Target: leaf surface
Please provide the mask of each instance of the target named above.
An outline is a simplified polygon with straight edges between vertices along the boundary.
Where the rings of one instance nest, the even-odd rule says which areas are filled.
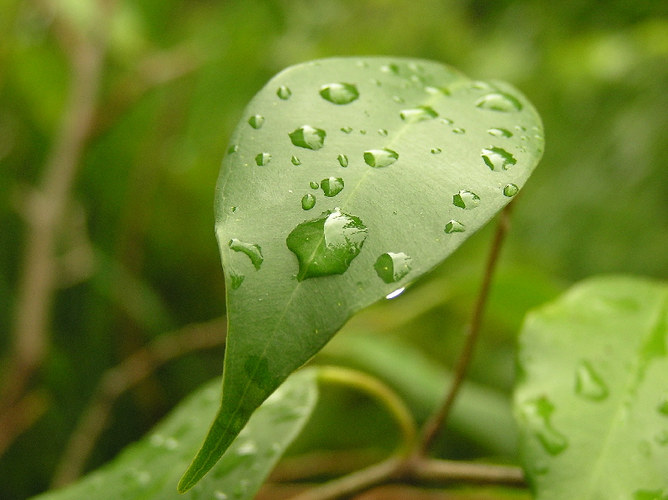
[[[209,383],[182,403],[144,439],[124,450],[114,461],[71,486],[39,496],[39,500],[116,500],[120,499],[173,500],[189,499],[238,500],[253,498],[280,457],[308,420],[315,405],[318,393],[315,370],[305,369],[294,374],[256,411],[244,429],[206,478],[185,494],[179,494],[176,487],[181,474],[200,444],[202,431],[214,416],[219,403],[219,380]]]
[[[515,394],[515,413],[521,429],[521,448],[526,472],[538,499],[545,500],[569,498],[586,500],[603,499],[668,499],[668,290],[666,284],[636,278],[601,277],[586,281],[576,286],[558,300],[534,311],[527,317],[520,339],[519,361],[522,375]]]
[[[476,82],[442,64],[419,60],[379,58],[341,58],[315,61],[291,67],[274,77],[252,100],[234,134],[222,167],[216,191],[216,233],[226,278],[229,325],[221,409],[201,449],[179,486],[184,490],[192,486],[215,463],[258,405],[293,371],[315,354],[352,314],[404,286],[434,267],[505,206],[523,185],[542,155],[543,142],[541,121],[528,100],[507,84]]]

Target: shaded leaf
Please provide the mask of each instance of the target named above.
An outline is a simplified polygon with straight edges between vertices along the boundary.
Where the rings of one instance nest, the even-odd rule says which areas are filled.
[[[636,278],[600,277],[577,285],[556,301],[536,310],[527,317],[520,339],[520,364],[522,375],[515,394],[515,411],[521,430],[521,446],[526,473],[539,500],[571,498],[584,499],[614,499],[667,498],[668,489],[668,288],[665,284]]]

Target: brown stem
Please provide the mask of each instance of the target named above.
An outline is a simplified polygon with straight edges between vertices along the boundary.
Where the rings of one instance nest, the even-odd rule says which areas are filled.
[[[419,481],[423,483],[455,483],[459,482],[481,484],[493,484],[521,486],[525,485],[522,469],[518,467],[456,461],[420,458],[411,462],[410,479]]]
[[[473,352],[478,338],[482,319],[491,283],[502,246],[510,224],[510,215],[513,203],[509,203],[501,212],[488,257],[481,287],[476,300],[469,325],[465,337],[465,342],[453,373],[453,381],[441,406],[427,421],[423,427],[419,444],[416,450],[417,455],[422,456],[426,454],[440,432],[444,427],[455,400],[464,381],[473,356]]]
[[[5,451],[20,434],[32,426],[33,423],[41,417],[48,408],[49,403],[48,398],[42,391],[34,391],[27,394],[22,398],[12,407],[1,416],[0,421],[0,456]]]
[[[83,413],[60,460],[52,481],[52,487],[60,487],[78,478],[81,473],[97,439],[106,426],[113,404],[119,396],[154,372],[162,364],[196,350],[217,347],[225,343],[226,321],[224,317],[204,323],[191,325],[170,334],[164,334],[105,373],[90,402],[88,407]]]

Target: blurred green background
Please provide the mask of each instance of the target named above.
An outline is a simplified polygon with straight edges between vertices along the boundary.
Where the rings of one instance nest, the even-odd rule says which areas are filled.
[[[508,80],[528,96],[545,120],[546,155],[519,199],[493,291],[471,377],[483,387],[509,394],[514,378],[514,340],[525,311],[550,299],[577,280],[597,273],[630,273],[665,279],[668,275],[668,3],[648,0],[575,0],[570,2],[453,0],[230,0],[226,1],[126,0],[0,0],[0,356],[5,396],[11,391],[18,319],[27,301],[22,283],[39,235],[52,234],[51,243],[41,250],[44,299],[31,307],[49,313],[36,335],[44,340],[45,350],[36,356],[28,382],[0,417],[0,499],[21,499],[47,489],[74,428],[105,373],[149,341],[224,315],[224,283],[213,233],[213,190],[227,140],[247,101],[277,72],[291,64],[322,57],[348,55],[394,55],[431,59],[455,66],[473,78]],[[376,334],[410,344],[436,366],[448,366],[454,360],[479,282],[493,225],[489,225],[432,274],[397,299],[372,307],[344,329],[341,338]],[[223,351],[220,345],[167,362],[112,404],[111,417],[85,468],[97,467],[140,436],[192,389],[221,372]],[[362,446],[391,442],[390,425],[378,425],[378,415],[358,397],[338,391],[326,399],[314,425],[296,448]],[[454,434],[441,451],[453,457],[496,454]],[[68,140],[75,145],[64,167],[53,159]],[[79,122],[69,129],[63,119],[80,106]],[[224,330],[214,324],[209,333],[222,339]],[[77,148],[77,131],[85,138]],[[327,360],[338,359],[334,348]]]

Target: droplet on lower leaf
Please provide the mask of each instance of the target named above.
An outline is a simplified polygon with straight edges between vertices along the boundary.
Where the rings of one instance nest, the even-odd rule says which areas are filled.
[[[521,408],[522,418],[526,421],[529,427],[544,449],[551,455],[555,456],[563,452],[568,446],[568,440],[564,435],[554,428],[551,422],[551,416],[555,409],[553,404],[544,396],[527,402]]]
[[[296,129],[288,135],[295,146],[301,147],[306,149],[317,150],[321,149],[324,145],[326,134],[324,130],[313,127],[309,125],[304,125]]]
[[[490,128],[488,131],[489,134],[495,137],[503,137],[508,138],[512,137],[513,133],[508,130],[503,128]]]
[[[249,257],[252,263],[256,270],[259,270],[263,261],[263,257],[262,255],[260,246],[256,244],[247,243],[235,238],[228,242],[229,247],[234,251],[243,253]]]
[[[576,370],[576,377],[575,390],[578,395],[587,399],[598,401],[605,399],[608,395],[608,389],[602,378],[601,378],[587,361],[581,361]]]
[[[522,109],[522,103],[516,98],[509,94],[501,92],[493,92],[482,97],[476,101],[475,105],[480,108],[496,111],[505,112],[518,111]]]
[[[285,100],[289,99],[291,97],[292,93],[288,86],[280,86],[277,90],[277,95],[280,99]]]
[[[390,283],[398,281],[408,274],[411,269],[411,257],[402,252],[397,253],[387,252],[378,257],[374,265],[374,268],[379,277],[386,283]]]
[[[465,227],[462,223],[458,221],[453,219],[448,222],[445,226],[444,232],[448,234],[464,232],[465,231]]]
[[[359,98],[359,93],[356,86],[354,84],[344,83],[332,83],[321,86],[319,94],[326,100],[332,103],[340,105],[351,103]]]
[[[308,210],[312,209],[315,205],[316,204],[316,200],[315,196],[309,193],[309,194],[304,195],[301,200],[301,205],[304,210]]]
[[[440,148],[433,148],[429,151],[433,154],[440,154],[442,151],[442,149]]]
[[[353,130],[352,127],[346,126],[340,128],[341,131],[347,134],[350,134],[352,131]]]
[[[260,129],[264,123],[265,119],[262,115],[256,114],[257,115],[253,115],[249,118],[248,122],[252,128],[256,129]]]
[[[491,147],[482,149],[481,156],[484,162],[491,170],[496,171],[506,170],[511,166],[516,164],[516,160],[512,154],[502,148],[496,147]]]
[[[341,167],[347,167],[349,163],[348,157],[344,154],[339,154],[337,159]]]
[[[370,166],[375,168],[386,167],[396,162],[399,156],[398,153],[390,149],[385,148],[383,149],[377,149],[365,151],[363,155],[365,163]]]
[[[319,183],[315,181],[310,181],[310,183],[309,184],[312,189],[318,189],[319,187]]]
[[[330,177],[323,179],[320,183],[321,187],[325,196],[330,197],[337,195],[344,187],[344,182],[342,178]]]
[[[420,106],[415,108],[407,109],[401,111],[400,114],[401,119],[408,123],[415,123],[435,118],[439,115],[434,109],[428,106]]]
[[[271,161],[272,155],[268,153],[264,152],[259,154],[255,156],[255,161],[258,166],[264,166],[268,164]]]
[[[458,207],[468,210],[476,208],[480,204],[480,199],[478,195],[470,191],[466,190],[461,190],[453,196],[453,204]]]
[[[387,136],[388,134],[388,130],[386,129],[381,129],[383,128],[379,129],[378,130],[378,134],[381,136]]]
[[[301,161],[298,157],[293,155],[291,158],[291,163],[296,166],[301,165]]]
[[[504,196],[508,197],[512,197],[516,195],[519,191],[519,190],[518,186],[512,183],[511,183],[504,186],[503,191]]]
[[[227,151],[228,154],[232,154],[237,152],[239,148],[238,145],[235,144],[230,146]]]
[[[349,267],[353,259],[359,254],[367,236],[367,228],[358,217],[342,212],[338,209],[324,213],[318,218],[304,222],[298,225],[291,231],[286,240],[287,247],[297,256],[299,267],[297,279],[301,281],[308,278],[343,274]]]

